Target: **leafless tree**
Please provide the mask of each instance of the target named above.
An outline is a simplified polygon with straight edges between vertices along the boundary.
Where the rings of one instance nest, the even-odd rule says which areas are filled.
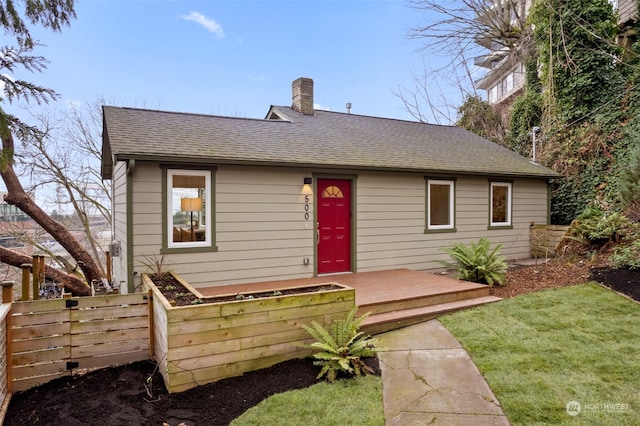
[[[23,147],[17,161],[21,176],[27,181],[26,188],[27,192],[40,194],[39,200],[47,203],[56,214],[56,219],[67,226],[97,261],[101,274],[105,277],[104,241],[103,234],[108,233],[111,221],[110,206],[110,182],[102,180],[100,174],[101,144],[100,146],[101,110],[102,100],[78,106],[73,105],[65,111],[54,113],[43,113],[33,118],[42,132],[42,137]],[[71,264],[42,244],[41,238],[29,242],[41,251],[52,257],[68,269],[74,269],[76,265]]]
[[[438,123],[445,122],[454,123],[458,107],[452,99],[462,100],[470,96],[477,96],[474,86],[474,79],[477,78],[473,59],[500,50],[514,57],[527,53],[531,37],[531,32],[526,22],[525,0],[410,0],[409,5],[419,11],[422,21],[409,30],[408,37],[421,42],[420,52],[425,59],[423,69],[419,74],[413,73],[414,88],[399,88],[396,94],[403,102],[407,111],[420,121],[427,121],[428,116]],[[444,58],[444,65],[432,66],[432,58]]]
[[[426,18],[423,23],[411,28],[409,38],[424,40],[423,50],[451,52],[451,41],[457,41],[455,48],[473,49],[476,44],[495,50],[506,48],[512,51],[517,50],[531,33],[526,23],[525,0],[409,0],[410,5],[423,13]]]
[[[468,97],[477,95],[473,82],[472,70],[465,58],[460,56],[455,67],[450,65],[442,68],[434,68],[425,58],[420,72],[412,72],[412,79],[413,87],[399,86],[394,94],[403,102],[405,108],[418,122],[432,122],[438,124],[452,124],[457,120],[458,102]]]
[[[0,136],[2,144],[0,159],[0,176],[3,180],[7,189],[5,200],[9,205],[14,205],[29,216],[53,237],[71,256],[81,268],[87,281],[100,280],[104,275],[91,253],[82,246],[68,229],[61,223],[55,220],[35,202],[25,190],[14,168],[19,146],[15,143],[16,139],[24,144],[29,144],[41,139],[43,133],[7,110],[8,106],[19,101],[41,105],[58,98],[55,91],[25,80],[20,76],[26,72],[42,72],[46,67],[47,62],[44,57],[32,54],[37,43],[32,37],[29,25],[39,25],[53,31],[60,31],[63,26],[68,25],[75,16],[73,0],[1,0],[0,5],[0,24],[5,33],[4,44],[0,46]],[[83,295],[90,294],[89,287],[77,276],[61,273],[50,268],[45,273],[58,279],[70,292]],[[0,261],[15,266],[19,266],[26,261],[24,256],[0,246]]]

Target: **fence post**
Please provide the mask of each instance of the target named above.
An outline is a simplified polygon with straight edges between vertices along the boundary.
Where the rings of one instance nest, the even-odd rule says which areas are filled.
[[[32,300],[39,300],[39,274],[40,276],[39,270],[40,264],[38,255],[33,255],[32,258],[33,259],[32,264]]]
[[[38,280],[41,285],[44,285],[45,281],[45,262],[46,256],[44,255],[40,255],[38,259],[39,261],[39,275]]]
[[[2,303],[12,303],[13,299],[13,289],[14,281],[3,281],[2,284]]]
[[[27,263],[21,265],[22,271],[22,279],[21,283],[22,289],[22,294],[21,301],[29,301],[29,294],[30,274],[32,265]]]
[[[2,303],[8,303],[10,306],[5,320],[6,322],[6,346],[7,378],[7,390],[10,394],[12,391],[12,323],[11,325],[12,312],[11,305],[13,301],[13,291],[14,281],[2,281]]]

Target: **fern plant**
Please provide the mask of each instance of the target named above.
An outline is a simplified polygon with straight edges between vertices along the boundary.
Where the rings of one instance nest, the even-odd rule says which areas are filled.
[[[617,212],[606,212],[597,207],[589,207],[582,212],[576,219],[571,227],[572,233],[576,236],[572,239],[582,242],[586,241],[601,246],[607,243],[618,242],[625,234],[630,225],[630,221],[623,215]]]
[[[323,367],[316,378],[320,378],[326,375],[328,381],[332,383],[340,372],[351,376],[361,376],[374,371],[364,362],[362,358],[375,356],[374,338],[359,331],[361,323],[368,317],[369,313],[356,318],[357,307],[354,307],[344,320],[334,320],[329,331],[313,320],[310,327],[305,325],[301,326],[317,341],[309,345],[304,346],[318,351],[313,356],[314,364]]]
[[[492,287],[495,284],[504,285],[506,277],[507,265],[505,261],[505,257],[498,254],[502,245],[498,244],[493,250],[490,250],[491,242],[485,238],[481,238],[478,242],[471,242],[468,247],[462,243],[456,243],[449,247],[441,250],[447,253],[453,258],[454,262],[444,261],[437,261],[447,267],[458,272],[458,279],[480,283],[485,283]]]

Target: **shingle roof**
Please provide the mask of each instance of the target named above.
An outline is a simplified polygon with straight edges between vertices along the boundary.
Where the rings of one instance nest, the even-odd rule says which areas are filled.
[[[102,169],[104,178],[110,178],[114,160],[143,159],[189,163],[289,165],[293,167],[320,167],[328,169],[361,169],[510,176],[557,177],[556,173],[545,167],[531,163],[528,159],[461,128],[319,110],[313,116],[301,114],[288,107],[272,106],[267,117],[276,115],[282,119],[252,119],[215,116],[104,106],[103,111],[103,150]]]

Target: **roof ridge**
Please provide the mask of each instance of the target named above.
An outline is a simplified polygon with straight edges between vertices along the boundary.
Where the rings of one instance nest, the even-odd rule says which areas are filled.
[[[103,105],[103,108],[106,108],[118,110],[123,110],[136,111],[148,113],[159,113],[175,115],[191,116],[212,118],[223,119],[246,120],[251,120],[263,122],[277,122],[277,120],[268,120],[263,118],[230,116],[210,114],[191,112],[166,110],[143,108],[121,106]]]
[[[431,123],[398,118],[386,117],[382,117],[370,115],[359,114],[336,111],[329,110],[323,109],[317,109],[314,111],[320,112],[324,112],[333,114],[337,114],[347,116],[351,116],[391,121],[401,122],[415,124],[421,124],[438,127],[451,128],[460,128],[459,126],[446,124]],[[274,107],[288,109],[295,112],[298,112],[289,106],[276,105],[272,105]]]

